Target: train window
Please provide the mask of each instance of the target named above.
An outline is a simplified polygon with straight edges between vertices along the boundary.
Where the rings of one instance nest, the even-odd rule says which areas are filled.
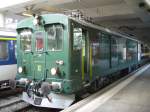
[[[6,41],[0,41],[0,59],[3,60],[7,59],[8,57],[8,42]]]
[[[100,41],[99,34],[97,34],[96,32],[94,33],[98,35],[94,35],[91,39],[92,49],[92,57],[93,61],[92,64],[95,65],[99,65],[100,59]]]
[[[105,34],[104,34],[101,32],[96,32],[90,35],[93,37],[91,37],[92,51],[92,57],[93,61],[92,64],[94,67],[98,67],[98,69],[102,70],[100,71],[105,71],[105,70],[110,68],[110,40],[109,35]]]
[[[118,65],[118,38],[114,36],[112,36],[111,41],[111,67],[114,67]]]
[[[125,62],[126,60],[126,39],[125,38],[121,38],[121,36],[118,40],[118,54],[119,64],[121,64]]]
[[[131,40],[127,40],[127,60],[130,61],[136,61],[138,57],[137,56],[137,44],[138,46],[137,42],[135,42]]]
[[[36,43],[36,51],[43,51],[44,47],[44,42],[43,38],[44,40],[44,36],[43,32],[37,32],[35,33]]]
[[[60,24],[56,24],[54,25],[49,25],[46,29],[48,33],[48,50],[53,51],[55,51],[62,50],[63,42],[63,26]]]
[[[110,68],[110,40],[109,35],[105,34],[101,34],[100,39],[100,59],[99,63],[100,67],[102,70]]]
[[[18,42],[14,41],[14,47],[15,55],[15,59],[17,59],[17,43]]]
[[[80,28],[74,28],[73,33],[73,50],[80,50],[82,47],[82,29]]]
[[[141,45],[142,44],[138,43],[138,61],[142,60],[141,59],[141,53],[142,53],[141,49]]]
[[[31,51],[31,38],[32,34],[31,30],[27,29],[29,30],[24,30],[20,32],[20,41],[21,49],[24,51]]]

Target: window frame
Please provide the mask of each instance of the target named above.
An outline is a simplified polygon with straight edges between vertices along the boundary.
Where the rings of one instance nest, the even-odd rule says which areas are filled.
[[[5,40],[0,40],[1,41],[8,43],[7,44],[7,57],[5,58],[0,58],[0,61],[8,61],[10,57],[9,54],[10,51],[9,46],[9,41]]]
[[[83,34],[82,30],[83,32],[83,28],[79,26],[77,26],[75,27],[74,25],[73,30],[73,38],[72,43],[73,51],[77,51],[82,49],[82,44]],[[75,47],[74,43],[75,41],[74,42],[75,37],[74,33],[75,35],[74,29],[80,29],[81,30],[80,33],[81,33],[80,40],[81,41],[80,44],[79,48]],[[78,31],[78,33],[79,33],[79,32]],[[78,37],[79,39],[79,36]],[[79,44],[78,43],[78,45],[79,45]]]
[[[28,28],[20,30],[19,35],[20,43],[19,47],[20,45],[20,50],[26,53],[29,53],[33,51],[33,47],[32,43],[33,39],[32,41],[33,36],[33,32],[32,29]],[[30,50],[26,50],[22,48],[22,42],[21,38],[25,38],[26,37],[21,37],[21,33],[22,31],[26,31],[27,30],[31,32],[31,37],[30,41],[31,39],[30,46],[31,47]]]
[[[46,24],[45,26],[46,38],[46,50],[49,52],[56,52],[59,51],[57,52],[62,51],[64,50],[64,36],[65,38],[64,33],[65,35],[64,25],[60,23],[54,23],[50,24]],[[48,36],[48,30],[47,29],[52,25],[61,25],[62,29],[62,39],[61,37],[62,42],[61,49],[57,50],[59,49],[55,50],[57,49],[52,50],[54,49],[49,49],[49,42],[48,38],[49,34]]]
[[[45,32],[41,31],[36,31],[34,34],[35,39],[34,43],[35,47],[35,52],[41,52],[45,51]],[[43,49],[42,50],[38,50],[37,47],[37,38],[36,33],[42,33],[43,38],[42,36],[43,44]],[[41,39],[41,38],[40,37],[40,39]]]

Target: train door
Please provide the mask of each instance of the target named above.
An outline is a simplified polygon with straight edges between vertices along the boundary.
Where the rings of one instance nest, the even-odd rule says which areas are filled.
[[[79,27],[74,27],[73,30],[73,51],[72,56],[73,54],[72,58],[73,62],[72,60],[73,65],[72,65],[76,72],[76,74],[78,74],[77,70],[78,72],[78,70],[81,71],[81,75],[75,75],[74,76],[79,78],[83,80],[81,81],[85,81],[89,79],[89,43],[88,32],[86,30]]]
[[[90,74],[89,76],[90,72],[89,74],[90,70],[89,66],[90,67],[89,65],[90,60],[89,57],[90,59],[90,54],[89,41],[88,32],[86,30],[82,30],[82,80],[87,80],[85,81],[89,80]]]
[[[45,49],[44,44],[45,46],[44,42],[45,44],[45,37],[44,39],[45,35],[45,32],[43,31],[36,31],[34,34],[34,40],[35,38],[34,42],[35,44],[33,45],[35,45],[33,54],[32,67],[33,65],[32,69],[34,70],[32,70],[34,75],[34,79],[42,79],[40,80],[44,79],[45,69],[45,54],[46,56],[45,51]]]

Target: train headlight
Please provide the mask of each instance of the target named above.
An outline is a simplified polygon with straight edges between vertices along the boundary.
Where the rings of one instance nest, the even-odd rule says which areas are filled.
[[[23,72],[23,68],[22,67],[18,67],[18,72],[21,73]]]
[[[51,73],[52,75],[56,75],[57,71],[57,69],[55,68],[51,68]]]

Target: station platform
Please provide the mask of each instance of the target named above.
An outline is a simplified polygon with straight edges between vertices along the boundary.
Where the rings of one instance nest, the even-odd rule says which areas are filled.
[[[148,64],[140,68],[134,72],[130,74],[122,79],[121,79],[107,87],[91,96],[81,101],[62,111],[63,112],[150,112],[150,64]]]

